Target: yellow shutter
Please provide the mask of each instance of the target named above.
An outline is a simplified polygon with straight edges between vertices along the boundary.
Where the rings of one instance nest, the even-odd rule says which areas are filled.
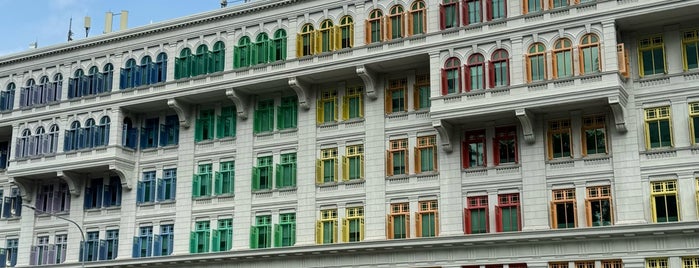
[[[551,228],[553,229],[557,229],[556,218],[556,209],[555,204],[552,200],[550,203],[550,208],[551,224]]]
[[[427,33],[427,17],[426,19],[427,10],[425,9],[423,9],[421,13],[422,15],[422,31],[423,33]]]
[[[303,56],[303,52],[302,49],[303,45],[302,34],[297,34],[296,50],[296,54],[297,58],[299,58]]]
[[[338,231],[338,224],[337,219],[333,221],[334,223],[333,233],[333,237],[332,239],[333,243],[336,243],[338,235],[337,233]]]
[[[386,164],[386,175],[389,176],[393,176],[393,155],[391,151],[387,151]]]
[[[341,31],[340,27],[336,26],[335,25],[333,29],[334,31],[334,41],[331,45],[331,47],[334,47],[334,50],[339,50],[342,48],[341,43],[342,40],[341,35],[340,37],[342,31]]]
[[[321,98],[320,97],[317,101],[317,115],[316,113],[317,120],[317,124],[319,124],[319,125],[323,123],[324,115],[323,107],[323,103]]]
[[[316,224],[316,243],[319,244],[323,244],[323,234],[322,221],[317,221]]]
[[[338,122],[338,103],[337,96],[335,96],[332,101],[333,101],[334,113],[334,121],[337,122]]]
[[[421,157],[420,152],[418,147],[415,147],[414,149],[415,173],[416,174],[422,173],[421,172]]]
[[[584,49],[579,46],[577,48],[578,53],[579,67],[579,71],[580,75],[583,75],[585,71],[584,60]]]
[[[416,237],[422,237],[422,229],[421,225],[422,219],[421,214],[418,213],[420,212],[415,212],[416,222]]]
[[[350,47],[354,47],[354,24],[352,23],[348,26],[350,27],[349,30],[350,36],[349,34],[350,38]]]
[[[585,202],[585,211],[587,227],[591,227],[592,225],[592,215],[590,206],[590,202],[591,201],[587,200]]]
[[[328,29],[328,50],[332,51],[335,47],[336,36],[335,35],[337,27],[336,26],[334,27],[330,27],[332,28]]]
[[[674,194],[676,201],[677,212],[678,222],[681,221],[681,209],[680,200],[678,196],[678,192],[676,191],[675,190]]]
[[[435,217],[435,236],[439,236],[439,215],[438,211],[435,211],[434,214],[435,214],[434,219]],[[486,215],[488,215],[487,212]]]
[[[342,241],[345,242],[349,242],[349,220],[345,218],[342,222]]]
[[[553,79],[554,79],[558,78],[557,67],[557,58],[555,54],[555,52],[551,51],[550,54],[552,55],[552,59],[553,75]],[[547,63],[545,60],[545,65],[547,65]]]
[[[360,218],[362,219],[359,219],[360,223],[360,236],[359,240],[362,241],[364,240],[364,218]]]
[[[349,118],[349,100],[348,96],[343,96],[342,108],[343,114],[342,119],[344,120],[348,120]]]
[[[544,67],[545,67],[544,70],[544,80],[547,80],[548,78],[548,66],[547,53],[544,52],[544,64],[545,62]]]
[[[525,55],[524,58],[525,63],[526,67],[526,75],[525,80],[526,78],[527,83],[531,83],[532,79],[532,74],[531,69],[532,69],[530,60],[529,59],[529,55]]]
[[[334,169],[333,171],[334,173],[333,179],[336,183],[338,180],[338,161],[337,157],[335,157],[333,163],[334,161]]]
[[[386,233],[387,239],[392,239],[394,238],[393,229],[393,218],[391,215],[387,215],[386,226]]]
[[[349,158],[345,156],[342,156],[342,160],[343,176],[343,181],[348,181],[349,179]]]
[[[382,42],[387,40],[386,35],[386,22],[385,18],[386,18],[385,16],[380,18],[380,28],[382,28],[382,30],[380,36],[380,41]]]
[[[359,156],[360,158],[360,175],[359,175],[361,179],[362,179],[366,178],[364,176],[364,156],[363,154]]]
[[[655,200],[655,196],[653,195],[651,195],[651,214],[652,220],[654,223],[657,222],[657,214]]]
[[[316,183],[318,184],[322,184],[323,182],[323,170],[322,165],[323,161],[319,159],[318,159],[316,163]]]

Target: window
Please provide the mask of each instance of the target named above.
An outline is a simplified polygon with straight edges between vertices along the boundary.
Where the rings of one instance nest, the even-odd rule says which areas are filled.
[[[603,114],[598,116],[593,116],[583,117],[582,121],[583,125],[582,132],[583,151],[583,155],[596,154],[607,154],[606,131],[605,117]]]
[[[6,219],[10,218],[19,217],[21,216],[22,202],[20,192],[18,188],[11,188],[11,195],[3,197],[2,218]]]
[[[147,226],[145,227],[140,227],[138,231],[138,235],[134,239],[133,247],[132,252],[132,257],[137,258],[148,257],[153,256],[153,226]]]
[[[411,5],[410,9],[408,13],[408,35],[412,35],[425,34],[427,29],[426,20],[426,6],[423,0],[415,0]]]
[[[87,184],[85,188],[84,203],[84,209],[100,208],[102,205],[103,192],[104,188],[102,179],[93,179],[89,181],[89,187]]]
[[[47,213],[61,212],[65,212],[69,211],[70,207],[70,197],[67,184],[62,182],[59,183],[45,184],[39,186],[39,192],[37,193],[36,204],[36,210]]]
[[[346,153],[343,157],[343,181],[364,179],[364,158],[363,145],[352,145],[346,147]]]
[[[431,103],[430,96],[431,98],[429,75],[427,74],[419,74],[421,75],[416,75],[414,89],[413,93],[414,107],[415,110],[429,109],[431,107]]]
[[[673,147],[671,121],[671,114],[669,105],[664,107],[648,108],[644,110],[645,122],[645,132],[646,148],[650,149],[668,147]]]
[[[500,19],[503,19],[507,17],[507,0],[486,0],[486,13],[487,19],[488,21]]]
[[[697,205],[696,203],[698,214],[699,212],[699,177],[697,177],[695,181],[696,183],[696,196],[695,194],[696,201]]]
[[[79,261],[98,261],[100,247],[99,232],[95,231],[96,232],[87,232],[87,236],[86,240],[82,246],[81,244],[80,250]]]
[[[121,206],[121,198],[122,186],[119,177],[111,176],[108,185],[105,187],[103,204],[101,205],[104,207]]]
[[[570,40],[566,38],[558,39],[554,44],[553,55],[553,78],[560,78],[569,77],[573,75],[572,51],[572,45]]]
[[[525,56],[526,60],[527,72],[527,82],[542,81],[546,79],[547,68],[546,67],[546,57],[545,46],[541,43],[535,43],[529,47],[528,52]]]
[[[320,97],[317,101],[317,123],[320,124],[336,122],[337,120],[337,91],[333,90],[323,91]]]
[[[106,146],[109,145],[109,138],[110,122],[110,118],[106,116],[105,116],[100,119],[99,123],[96,127],[95,125],[94,136],[92,137],[93,141],[93,146],[96,147]]]
[[[462,167],[466,169],[470,168],[479,167],[487,167],[487,160],[485,142],[485,130],[466,131],[462,147],[463,151],[462,160]]]
[[[156,171],[149,171],[147,172],[143,172],[142,179],[138,184],[137,203],[142,203],[155,202],[156,192]]]
[[[555,8],[565,7],[569,5],[568,0],[549,0],[549,7],[550,9]]]
[[[286,129],[293,129],[297,127],[298,107],[298,97],[294,96],[290,96],[286,97],[281,97],[281,104],[277,110],[277,129],[281,130]]]
[[[18,137],[16,144],[17,144],[16,155],[17,158],[24,158],[32,156],[36,154],[36,145],[32,136],[30,129],[24,129],[22,132],[21,137]]]
[[[296,159],[297,161],[296,153],[286,153],[280,155],[280,164],[277,165],[276,186],[277,188],[292,187],[296,187]]]
[[[20,91],[20,108],[32,106],[34,103],[34,92],[38,92],[37,87],[37,86],[34,79],[30,79],[26,81],[26,86],[21,88]]]
[[[496,216],[496,232],[502,232],[521,231],[521,218],[520,201],[519,194],[515,193],[511,194],[498,194],[498,204],[495,208]]]
[[[280,61],[286,59],[287,47],[286,49],[287,44],[287,40],[286,31],[282,29],[278,29],[280,30],[275,31],[274,36],[270,43],[270,47],[271,47],[269,56],[270,62]]]
[[[337,158],[337,148],[330,148],[326,149],[321,149],[321,154],[320,159],[317,160],[316,171],[316,183],[320,184],[332,182],[337,182],[337,165],[338,167]]]
[[[639,56],[639,76],[642,77],[649,75],[662,74],[666,72],[665,54],[663,37],[659,35],[648,37],[649,38],[640,39],[638,52]]]
[[[482,9],[482,5],[481,0],[463,0],[462,7],[464,12],[463,17],[463,25],[467,25],[474,24],[482,22],[483,14]]]
[[[343,242],[356,242],[364,240],[364,211],[363,207],[354,207],[346,209],[345,219],[343,221],[342,230],[343,238]]]
[[[233,226],[232,219],[219,219],[217,224],[219,228],[213,231],[212,244],[212,252],[216,252],[227,251],[231,250],[233,241]]]
[[[212,164],[200,164],[197,169],[197,173],[193,175],[193,191],[192,196],[193,198],[211,196],[212,192],[212,175],[213,177],[212,170]]]
[[[461,67],[459,59],[452,57],[445,62],[445,66],[442,70],[442,95],[453,94],[461,92]]]
[[[156,240],[154,248],[155,248],[154,253],[155,256],[167,256],[172,254],[173,248],[174,242],[173,244],[174,238],[174,225],[171,224],[167,225],[160,225],[160,234]]]
[[[391,7],[390,11],[390,15],[388,15],[386,28],[387,32],[387,36],[388,40],[396,39],[404,37],[404,31],[403,33],[404,25],[404,18],[403,20],[404,10],[401,5],[396,5]]]
[[[102,178],[89,180],[89,186],[85,188],[84,207],[86,209],[100,208],[104,207],[121,206],[121,180],[117,177],[111,177],[107,185],[104,185]]]
[[[699,267],[699,257],[683,257],[682,260],[682,268],[695,268]]]
[[[683,46],[683,57],[684,69],[685,71],[699,68],[699,36],[697,30],[693,30],[689,31],[684,31],[682,40]]]
[[[696,103],[690,103],[689,105],[690,127],[691,135],[690,133],[691,141],[692,145],[696,145],[699,144],[699,102],[694,102]]]
[[[167,54],[164,52],[157,54],[154,70],[155,80],[156,83],[166,82],[167,70]]]
[[[73,77],[69,78],[68,95],[69,99],[82,97],[83,95],[87,95],[85,91],[88,90],[87,86],[89,81],[85,75],[83,69],[77,69],[74,73]]]
[[[297,57],[308,56],[314,54],[315,50],[315,42],[313,38],[314,34],[314,30],[313,26],[309,23],[304,25],[303,25],[299,34],[297,37]]]
[[[327,52],[332,51],[335,47],[334,48],[335,41],[334,39],[335,35],[334,31],[335,29],[331,20],[327,19],[320,23],[320,27],[318,30],[317,36],[318,40],[316,40],[318,45],[316,46],[317,53]]]
[[[601,60],[600,44],[597,35],[593,34],[586,34],[581,40],[581,44],[579,47],[580,64],[581,74],[597,73],[601,71],[601,67],[600,58]]]
[[[160,201],[171,200],[175,201],[175,195],[177,170],[175,168],[171,169],[163,169],[163,178],[160,180],[158,180],[157,188],[158,194],[158,200]]]
[[[321,218],[316,225],[316,244],[331,244],[337,242],[337,234],[338,224],[337,209],[328,209],[320,211]]]
[[[160,124],[160,146],[166,146],[177,145],[179,140],[179,120],[177,115],[169,115],[165,117],[165,124]]]
[[[195,230],[191,233],[190,238],[190,253],[204,253],[209,252],[210,246],[209,242],[211,233],[210,232],[210,221],[197,221],[195,224]]]
[[[254,116],[254,130],[253,128],[255,134],[265,132],[269,132],[273,131],[274,127],[274,99],[269,99],[265,100],[258,101]]]
[[[646,268],[668,268],[668,259],[666,258],[650,258],[646,259]]]
[[[6,240],[6,244],[5,253],[6,263],[2,263],[5,264],[9,264],[9,267],[13,267],[16,266],[17,261],[18,249],[18,239],[8,239]]]
[[[470,56],[468,60],[468,64],[466,67],[466,91],[476,90],[480,90],[485,89],[485,66],[484,57],[480,54],[475,54]]]
[[[238,40],[238,45],[234,47],[234,68],[240,68],[247,67],[251,65],[251,61],[250,57],[251,51],[251,41],[249,37],[243,36]]]
[[[552,228],[556,229],[575,228],[577,225],[577,209],[575,195],[575,189],[560,189],[552,191],[551,212]]]
[[[217,41],[213,46],[213,50],[210,54],[210,58],[209,62],[208,71],[212,73],[215,72],[220,72],[224,70],[225,58],[225,43],[222,41]]]
[[[140,145],[141,149],[154,148],[158,147],[158,143],[159,119],[157,118],[150,118],[145,120],[145,125],[141,128]]]
[[[495,136],[493,139],[493,143],[494,161],[496,166],[503,164],[511,163],[515,164],[518,163],[518,157],[516,126],[509,126],[507,127],[495,127]]]
[[[430,136],[417,137],[417,145],[415,148],[415,173],[417,174],[436,171],[439,169],[437,169],[438,163],[437,158],[436,135]]]
[[[524,14],[535,12],[537,12],[543,10],[543,0],[524,0]]]
[[[587,187],[586,191],[587,193],[586,204],[587,226],[605,226],[612,225],[613,217],[611,202],[611,191],[610,186],[596,186],[592,187]]]
[[[209,65],[211,58],[211,53],[208,49],[207,45],[202,44],[197,47],[196,52],[192,57],[192,62],[191,76],[195,76],[207,74],[209,71]]]
[[[226,107],[222,107],[220,116],[218,116],[217,121],[217,127],[216,131],[217,135],[216,135],[218,139],[229,137],[236,137],[236,106],[228,106]]]
[[[490,88],[493,88],[503,86],[509,86],[509,56],[507,51],[503,49],[499,49],[494,52],[493,53],[491,60],[489,64],[489,78]]]
[[[293,246],[295,243],[296,232],[295,213],[285,213],[279,215],[279,224],[275,224],[275,235],[274,233],[275,241],[275,247],[282,247]]]
[[[364,117],[363,110],[364,107],[363,94],[364,89],[363,86],[356,86],[354,87],[347,87],[345,91],[345,95],[343,98],[343,120],[356,119]]]
[[[65,262],[66,257],[67,243],[67,236],[68,235],[65,234],[61,235],[57,235],[54,237],[55,247],[55,260],[51,259],[49,261],[50,264],[57,264]],[[49,256],[51,256],[50,253]]]
[[[554,159],[565,158],[573,156],[572,151],[572,138],[570,124],[570,120],[566,119],[562,120],[551,121],[547,124],[549,125],[548,134],[548,156],[549,160]]]
[[[467,207],[464,212],[465,216],[465,221],[464,225],[466,234],[474,234],[489,233],[489,215],[488,200],[488,196],[476,196],[474,197],[467,197]]]
[[[399,203],[395,204],[390,204],[390,213],[388,216],[387,239],[404,239],[410,237],[410,218],[409,203]]]
[[[549,268],[568,268],[569,266],[568,262],[550,262],[549,264]],[[576,268],[578,268],[577,266]]]
[[[228,161],[226,162],[221,162],[219,165],[219,172],[216,172],[215,179],[215,195],[230,194],[234,194],[234,189],[235,167],[235,161]]]
[[[386,94],[385,104],[386,114],[389,114],[397,112],[407,112],[408,107],[406,101],[407,103],[407,79],[403,78],[401,79],[397,79],[389,80],[389,85]]]
[[[652,218],[653,222],[674,222],[679,221],[679,203],[677,187],[677,181],[672,180],[670,181],[661,181],[651,182],[651,204]]]
[[[622,260],[602,260],[601,262],[602,268],[623,268],[623,264]]]
[[[383,41],[383,34],[382,30],[383,26],[382,24],[383,20],[383,14],[381,10],[377,9],[371,11],[369,18],[365,23],[366,27],[366,34],[365,32],[366,41],[365,39],[366,44],[374,43]]]
[[[389,143],[389,149],[387,153],[387,176],[404,175],[408,175],[408,139],[399,139],[397,140],[391,140]]]
[[[49,236],[40,236],[42,237],[37,237],[37,241],[36,245],[32,246],[30,252],[30,260],[29,258],[30,265],[44,265],[49,264],[48,256],[49,246]],[[5,263],[0,264],[0,265],[4,265]]]
[[[459,4],[458,0],[444,0],[440,5],[440,29],[444,30],[445,29],[459,27]]]
[[[269,248],[272,246],[271,241],[272,236],[271,227],[271,215],[265,215],[261,216],[255,216],[255,224],[251,228],[250,247],[253,249],[265,248]]]
[[[272,160],[272,156],[266,156],[262,157],[257,157],[257,166],[253,167],[252,178],[253,181],[252,190],[272,190],[272,175],[273,171]]]
[[[120,74],[120,89],[124,89],[136,87],[140,86],[141,84],[142,75],[140,66],[137,65],[135,59],[130,59],[125,62],[125,67],[121,69]],[[150,57],[146,58],[143,58],[150,62]],[[89,75],[93,75],[92,73]]]
[[[81,126],[79,121],[73,121],[70,126],[70,129],[65,130],[64,141],[64,151],[72,151],[81,148],[80,143],[82,141],[81,136],[83,135],[79,135],[81,131]],[[23,147],[18,146],[19,149]]]
[[[416,237],[434,237],[438,235],[439,231],[439,227],[438,208],[436,199],[431,201],[420,201],[418,204],[419,211],[416,214]]]
[[[209,110],[201,110],[199,113],[199,117],[196,121],[195,142],[199,142],[207,140],[213,140],[214,136],[214,126],[215,118],[213,109]]]
[[[0,94],[0,111],[9,111],[13,109],[15,90],[15,85],[14,83],[10,83],[6,86],[6,90],[1,91]]]
[[[252,48],[251,53],[251,65],[258,64],[267,63],[268,61],[269,44],[270,44],[269,38],[267,34],[263,32],[257,35],[255,44],[250,48]]]

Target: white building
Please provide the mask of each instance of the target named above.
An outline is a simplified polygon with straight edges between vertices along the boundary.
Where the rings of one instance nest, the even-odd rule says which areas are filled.
[[[280,267],[681,268],[699,268],[699,83],[699,1],[440,0],[268,0],[247,3],[205,13],[1,57],[0,63],[0,156],[3,170],[0,174],[0,263],[18,267],[37,265],[76,267],[83,258],[87,267]],[[60,217],[71,219],[84,229],[85,245],[81,252],[82,231]]]

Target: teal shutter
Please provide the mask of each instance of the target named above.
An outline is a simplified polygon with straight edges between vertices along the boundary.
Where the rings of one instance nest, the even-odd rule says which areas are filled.
[[[195,142],[199,142],[203,140],[203,138],[204,118],[201,118],[196,120],[195,135]]]
[[[220,139],[221,138],[225,137],[224,132],[224,128],[226,127],[223,121],[224,121],[223,116],[219,116],[218,115],[216,124],[217,122],[218,127],[216,130],[216,137]]]
[[[251,249],[255,249],[258,248],[258,238],[257,240],[258,235],[258,231],[256,227],[254,226],[251,227],[250,238],[250,247]]]
[[[219,252],[220,250],[220,231],[215,229],[214,231],[213,229],[212,244],[212,252]]]
[[[283,166],[279,164],[276,164],[276,188],[280,188],[282,187],[283,175],[283,171],[282,173]]]
[[[275,224],[274,227],[274,247],[281,247],[282,245],[282,230],[280,225],[279,224]]]
[[[220,172],[215,172],[215,190],[214,190],[216,195],[221,195],[223,186],[222,175]]]
[[[191,232],[190,237],[190,253],[197,253],[198,236],[196,232]]]
[[[199,197],[201,196],[200,189],[200,185],[201,183],[198,175],[193,175],[192,192],[192,197]]]
[[[296,185],[296,163],[293,163],[289,166],[291,166],[291,186],[295,187]]]
[[[253,167],[252,178],[253,176],[252,189],[255,190],[259,190],[260,188],[260,175],[259,168],[257,167]]]

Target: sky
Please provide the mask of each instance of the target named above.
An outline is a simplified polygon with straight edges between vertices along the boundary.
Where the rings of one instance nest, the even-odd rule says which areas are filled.
[[[158,22],[213,10],[220,8],[220,0],[79,0],[0,0],[0,10],[4,11],[0,19],[0,31],[2,35],[0,45],[0,56],[11,54],[28,50],[31,43],[36,41],[39,48],[59,44],[66,43],[70,19],[72,17],[73,40],[85,39],[84,16],[91,16],[91,28],[89,32],[89,37],[102,34],[104,27],[105,13],[109,11],[117,14],[122,10],[128,10],[128,28],[132,28]],[[113,29],[118,31],[119,23],[119,16],[114,16]],[[229,7],[239,0],[229,0]]]

